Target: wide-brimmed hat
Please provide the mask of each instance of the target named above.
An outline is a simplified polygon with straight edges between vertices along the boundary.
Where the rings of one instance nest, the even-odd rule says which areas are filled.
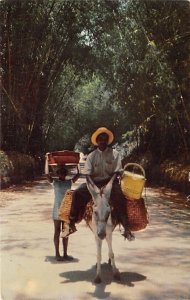
[[[98,136],[99,135],[103,133],[106,133],[107,134],[109,138],[108,141],[108,145],[112,143],[114,138],[114,136],[112,132],[106,128],[105,127],[101,127],[99,128],[92,134],[91,139],[92,144],[97,145],[98,145],[96,140]]]

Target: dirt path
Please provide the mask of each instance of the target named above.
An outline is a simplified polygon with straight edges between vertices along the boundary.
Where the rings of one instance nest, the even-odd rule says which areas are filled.
[[[171,191],[160,189],[147,189],[147,199],[149,207],[150,224],[145,231],[136,233],[136,240],[132,243],[123,240],[117,227],[113,236],[116,263],[121,273],[121,283],[114,282],[110,268],[107,264],[107,244],[103,243],[103,255],[102,259],[103,271],[103,283],[96,286],[93,282],[95,274],[96,250],[94,238],[91,232],[83,222],[78,225],[78,231],[70,236],[69,253],[75,258],[73,262],[55,262],[54,257],[54,249],[52,240],[53,234],[53,224],[51,218],[51,213],[53,198],[53,190],[44,179],[24,186],[12,188],[1,192],[1,213],[1,292],[3,300],[23,300],[30,299],[56,300],[60,299],[69,300],[85,300],[98,299],[121,300],[186,300],[190,298],[190,208],[186,205],[185,198]]]

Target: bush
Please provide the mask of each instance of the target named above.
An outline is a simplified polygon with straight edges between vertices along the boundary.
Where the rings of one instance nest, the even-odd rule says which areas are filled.
[[[189,164],[185,164],[187,165],[178,162],[172,161],[166,160],[168,161],[163,162],[160,167],[161,178],[163,183],[167,185],[169,185],[183,192],[188,193],[190,192],[190,182],[189,180],[190,166]]]
[[[0,161],[1,183],[1,187],[3,188],[7,187],[11,184],[20,183],[26,180],[30,180],[34,178],[37,174],[39,169],[38,166],[36,159],[28,155],[19,153],[14,151],[7,152],[1,151],[0,152]]]

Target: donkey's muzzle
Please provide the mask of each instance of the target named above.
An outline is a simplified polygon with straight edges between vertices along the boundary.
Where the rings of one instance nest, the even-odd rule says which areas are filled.
[[[102,240],[106,237],[106,232],[104,231],[99,231],[101,232],[97,232],[98,237]]]

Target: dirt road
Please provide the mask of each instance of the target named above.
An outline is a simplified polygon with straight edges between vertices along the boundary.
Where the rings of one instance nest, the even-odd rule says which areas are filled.
[[[69,254],[74,257],[74,262],[58,262],[54,260],[53,231],[53,224],[51,218],[51,212],[53,200],[53,190],[44,179],[27,185],[14,187],[7,190],[1,191],[1,288],[2,300],[23,300],[30,299],[56,300],[60,299],[69,300],[85,300],[98,299],[121,300],[184,300],[190,299],[190,208],[186,205],[185,198],[169,190],[148,188],[146,192],[150,220],[150,224],[145,231],[136,233],[136,240],[132,242],[124,241],[117,227],[113,236],[113,246],[115,254],[116,263],[121,273],[121,283],[115,282],[112,277],[111,269],[107,264],[107,244],[103,243],[103,253],[102,262],[103,270],[102,283],[96,286],[93,282],[95,274],[96,248],[94,238],[91,232],[83,222],[78,225],[78,231],[70,236],[69,247]]]

